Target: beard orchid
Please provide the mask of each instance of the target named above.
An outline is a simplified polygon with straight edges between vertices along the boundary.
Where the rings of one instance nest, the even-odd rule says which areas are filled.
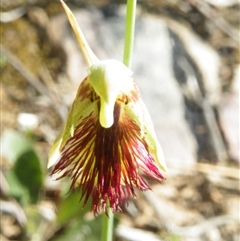
[[[167,170],[162,151],[157,139],[150,116],[141,98],[135,82],[132,77],[132,71],[119,61],[111,59],[101,61],[93,54],[76,22],[73,15],[64,3],[62,3],[82,49],[85,57],[89,65],[87,76],[81,83],[79,87],[74,101],[70,109],[66,123],[63,129],[53,144],[50,154],[48,167],[52,167],[51,174],[57,174],[59,179],[67,176],[71,176],[71,183],[70,190],[81,190],[81,198],[84,206],[90,198],[92,203],[91,208],[95,215],[102,210],[107,212],[107,204],[114,211],[121,211],[121,205],[123,201],[136,196],[135,191],[136,188],[142,191],[151,188],[141,174],[144,173],[148,176],[160,182],[165,178],[161,172]]]

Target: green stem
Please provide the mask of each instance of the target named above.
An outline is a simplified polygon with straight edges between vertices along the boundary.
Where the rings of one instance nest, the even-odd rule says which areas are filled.
[[[123,62],[126,66],[130,67],[131,65],[133,49],[134,35],[135,21],[135,17],[137,0],[128,0],[127,3],[126,21],[125,30],[125,34],[124,51]]]
[[[101,241],[112,241],[113,233],[113,227],[114,215],[112,211],[111,212],[111,208],[107,207],[108,216],[107,217],[104,213],[102,219],[102,232]]]
[[[125,34],[124,51],[123,62],[126,66],[130,67],[131,65],[133,49],[134,35],[135,21],[135,17],[137,0],[128,0],[127,3],[126,21],[125,28]],[[114,215],[112,211],[111,212],[111,208],[107,207],[108,216],[107,217],[104,213],[102,219],[102,232],[101,241],[112,241],[113,235],[113,227]],[[109,202],[106,204],[109,205]]]

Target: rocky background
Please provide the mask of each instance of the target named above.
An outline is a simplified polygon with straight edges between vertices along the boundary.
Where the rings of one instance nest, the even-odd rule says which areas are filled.
[[[115,240],[120,241],[163,240],[180,241],[238,241],[240,237],[239,213],[240,209],[239,194],[239,70],[239,0],[139,0],[136,19],[135,42],[132,69],[143,99],[151,115],[159,141],[163,149],[169,170],[166,181],[161,184],[150,181],[154,192],[138,193],[138,197],[122,208],[124,212],[116,215]],[[86,66],[76,40],[59,1],[31,0],[1,0],[1,54],[0,58],[1,78],[1,137],[2,151],[0,192],[1,196],[1,240],[59,241],[64,240],[99,240],[101,229],[100,219],[81,209],[77,194],[66,195],[69,184],[56,182],[48,176],[50,171],[46,169],[47,157],[51,144],[61,128],[80,82],[86,75]],[[89,0],[70,0],[66,2],[73,11],[91,47],[100,59],[114,58],[121,61],[123,54],[123,45],[125,21],[125,1]]]

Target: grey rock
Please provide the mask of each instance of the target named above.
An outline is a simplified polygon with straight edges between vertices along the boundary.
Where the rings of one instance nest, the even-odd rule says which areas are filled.
[[[220,111],[219,116],[220,114],[220,119],[221,125],[227,141],[228,143],[228,149],[231,160],[233,160],[237,162],[240,162],[240,158],[239,154],[240,149],[239,140],[239,97],[240,75],[240,69],[239,66],[236,70],[236,74],[232,85],[230,90],[224,94],[220,103],[219,109]]]

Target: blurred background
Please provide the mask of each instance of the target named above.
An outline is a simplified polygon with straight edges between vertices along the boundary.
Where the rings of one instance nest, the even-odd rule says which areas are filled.
[[[166,180],[161,184],[148,180],[154,192],[137,192],[137,198],[130,200],[129,205],[123,205],[123,212],[115,215],[114,241],[236,241],[240,240],[239,159],[239,15],[239,0],[139,0],[136,19],[135,41],[132,68],[143,99],[149,110],[160,143],[163,149],[169,170]],[[60,241],[71,240],[98,241],[101,233],[101,218],[92,216],[87,205],[83,210],[79,198],[79,193],[68,194],[69,180],[55,181],[46,167],[50,147],[62,127],[80,82],[86,75],[87,68],[70,25],[59,1],[51,0],[0,0],[1,42],[0,68],[1,72],[1,123],[0,222],[1,240],[30,241]],[[90,0],[70,0],[66,2],[74,13],[92,49],[101,60],[111,58],[122,60],[124,36],[126,1]]]

